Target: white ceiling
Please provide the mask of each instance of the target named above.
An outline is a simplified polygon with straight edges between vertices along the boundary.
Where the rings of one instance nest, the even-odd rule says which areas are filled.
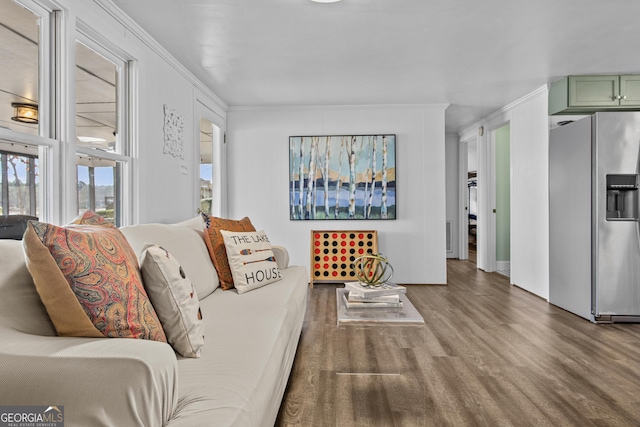
[[[640,38],[640,0],[344,0],[339,3],[321,4],[303,0],[112,0],[230,106],[402,104],[447,103],[446,126],[448,132],[458,131],[543,85],[569,74],[640,73],[640,59],[634,46]]]
[[[567,74],[640,73],[640,60],[634,45],[640,38],[640,26],[636,21],[640,13],[640,2],[633,0],[533,0],[528,2],[505,0],[348,0],[332,4],[320,4],[305,0],[111,0],[135,20],[217,95],[231,106],[353,105],[374,104],[418,104],[447,103],[446,130],[456,132],[547,83]],[[28,74],[6,71],[2,76],[3,107],[9,107],[10,101],[36,100],[34,88],[28,88]],[[33,33],[22,38],[3,32],[2,40],[8,41],[12,54],[31,52]],[[12,16],[11,27],[21,21]],[[3,7],[12,2],[1,0]]]

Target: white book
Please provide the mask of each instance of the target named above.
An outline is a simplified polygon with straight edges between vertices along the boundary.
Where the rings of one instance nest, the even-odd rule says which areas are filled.
[[[396,302],[359,302],[349,301],[345,292],[342,297],[345,304],[348,309],[357,308],[402,308],[402,301]]]
[[[370,287],[364,286],[359,282],[345,282],[345,288],[357,295],[368,298],[381,296],[386,295],[398,295],[401,293],[406,293],[406,288],[402,286],[398,285],[394,285],[386,283],[381,285],[377,287]]]
[[[352,292],[347,292],[348,296],[348,300],[351,302],[379,302],[392,303],[396,303],[400,302],[400,294],[389,295],[385,295],[374,297],[363,297]]]

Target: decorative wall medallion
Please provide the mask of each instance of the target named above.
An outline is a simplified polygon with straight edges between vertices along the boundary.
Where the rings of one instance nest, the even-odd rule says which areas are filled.
[[[180,159],[184,159],[184,139],[183,135],[184,131],[184,116],[176,112],[176,110],[169,108],[167,104],[164,104],[164,142],[163,153],[172,155],[174,157],[179,157]]]

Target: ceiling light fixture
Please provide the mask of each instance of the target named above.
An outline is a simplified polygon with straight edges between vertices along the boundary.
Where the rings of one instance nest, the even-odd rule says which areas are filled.
[[[38,105],[25,104],[21,103],[12,103],[11,105],[14,109],[14,115],[11,119],[19,122],[33,124],[38,124]]]
[[[341,1],[342,0],[311,0],[311,1],[319,3],[333,3]]]

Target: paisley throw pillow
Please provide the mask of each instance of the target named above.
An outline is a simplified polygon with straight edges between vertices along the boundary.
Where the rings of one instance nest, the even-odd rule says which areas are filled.
[[[59,335],[64,336],[136,338],[166,342],[166,337],[159,320],[143,286],[136,256],[119,229],[94,212],[86,212],[70,224],[63,227],[45,223],[30,221],[23,240],[27,261],[27,266],[34,280],[36,288]]]

